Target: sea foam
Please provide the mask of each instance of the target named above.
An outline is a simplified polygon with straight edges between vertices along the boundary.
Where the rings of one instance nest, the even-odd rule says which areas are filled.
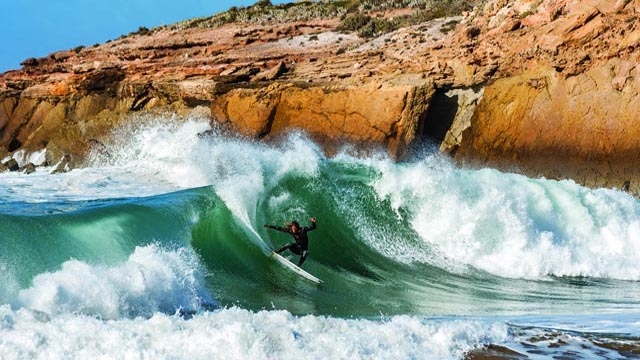
[[[433,250],[454,262],[475,267],[493,274],[506,277],[535,279],[549,276],[585,276],[629,280],[640,280],[640,244],[637,240],[640,234],[640,203],[630,195],[614,189],[588,189],[570,181],[556,181],[545,179],[532,179],[521,175],[505,173],[493,169],[473,170],[460,169],[432,157],[426,157],[423,161],[401,166],[392,165],[385,161],[375,164],[382,176],[372,183],[380,198],[389,200],[393,207],[409,219],[412,227]],[[404,254],[425,253],[419,249],[403,249],[397,259],[407,258]],[[437,257],[418,258],[422,262],[433,263]]]
[[[154,244],[141,247],[137,247],[126,262],[113,266],[91,264],[77,260],[66,261],[58,271],[38,275],[33,279],[31,287],[21,290],[13,303],[13,307],[31,309],[51,315],[72,313],[93,316],[104,319],[119,319],[124,317],[149,316],[157,312],[172,313],[183,310],[194,311],[201,309],[202,304],[213,304],[212,299],[205,289],[197,258],[193,251],[185,248],[173,250],[166,250]]]
[[[6,306],[0,306],[0,358],[61,358],[71,354],[76,358],[161,358],[184,359],[401,359],[414,358],[447,359],[461,358],[465,352],[489,343],[499,343],[508,340],[507,326],[498,322],[490,323],[472,319],[448,320],[429,320],[411,316],[399,316],[383,321],[342,319],[318,316],[294,316],[285,311],[266,311],[252,312],[236,308],[201,313],[188,320],[181,317],[158,313],[149,318],[124,319],[107,321],[81,315],[67,314],[49,318],[25,309],[14,311]]]

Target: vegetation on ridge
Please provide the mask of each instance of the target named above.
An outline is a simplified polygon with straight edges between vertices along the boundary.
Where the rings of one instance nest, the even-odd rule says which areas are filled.
[[[227,11],[208,17],[193,19],[169,26],[174,29],[217,27],[229,23],[260,23],[306,21],[314,19],[341,19],[340,30],[355,32],[364,37],[371,37],[395,30],[402,27],[414,25],[437,18],[459,15],[464,11],[470,11],[476,6],[484,4],[487,0],[339,0],[301,1],[278,5],[274,5],[268,0],[260,0],[250,7],[232,7]],[[395,16],[386,13],[398,9],[409,9],[414,10],[409,14]]]

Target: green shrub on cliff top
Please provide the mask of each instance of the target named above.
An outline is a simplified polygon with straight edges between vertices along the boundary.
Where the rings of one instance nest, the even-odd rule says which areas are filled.
[[[435,8],[442,9],[451,14],[458,14],[463,11],[472,9],[475,6],[483,4],[486,0],[411,0],[352,0],[347,2],[349,3],[348,8],[353,11],[357,10],[361,12],[389,10],[403,8],[411,8],[417,11],[433,9]]]
[[[333,2],[313,2],[309,1],[272,5],[269,0],[260,0],[252,6],[246,7],[232,7],[228,11],[204,18],[199,18],[185,21],[171,26],[173,29],[217,27],[229,23],[261,23],[282,22],[305,21],[313,19],[319,19],[338,18],[342,16],[346,13],[345,7],[338,6]]]
[[[417,24],[436,19],[460,14],[463,11],[472,9],[473,5],[479,5],[481,1],[442,0],[444,1],[408,0],[351,0],[346,5],[349,11],[347,15],[342,18],[342,23],[338,29],[342,31],[354,32],[363,37],[371,37],[380,35],[400,28]],[[373,17],[369,15],[380,11],[396,9],[397,8],[411,8],[415,11],[408,15],[396,16],[387,18],[379,16]]]
[[[273,5],[270,0],[258,0],[253,6],[243,7],[232,7],[228,11],[208,17],[189,20],[169,26],[173,29],[217,27],[229,23],[262,23],[304,21],[315,19],[342,19],[341,30],[355,32],[362,36],[367,37],[394,30],[400,27],[413,25],[436,18],[457,15],[464,11],[483,4],[487,0],[473,0],[469,1],[459,0],[330,0],[300,1],[283,4]],[[413,14],[386,18],[379,15],[383,12],[401,8],[409,8],[413,10]]]
[[[392,21],[387,20],[383,18],[373,18],[367,15],[359,13],[351,14],[345,17],[339,29],[342,31],[351,31],[355,32],[362,37],[371,37],[392,31],[397,28],[397,24]]]

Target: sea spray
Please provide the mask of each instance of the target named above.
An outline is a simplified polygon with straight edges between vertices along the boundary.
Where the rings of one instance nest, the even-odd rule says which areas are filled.
[[[391,206],[408,217],[412,227],[427,244],[454,261],[475,267],[499,276],[519,278],[543,278],[549,275],[560,276],[588,276],[630,280],[640,280],[640,269],[632,264],[640,262],[640,244],[636,240],[640,234],[640,204],[628,194],[610,189],[587,189],[571,181],[555,181],[544,179],[531,179],[520,175],[504,173],[492,169],[476,170],[458,169],[449,164],[432,161],[432,157],[427,157],[422,161],[400,166],[378,165],[382,176],[371,183],[381,199],[389,199]]]
[[[0,304],[6,304],[10,302],[16,295],[20,289],[18,282],[15,278],[13,273],[5,263],[0,262]]]
[[[33,286],[20,291],[12,307],[32,309],[54,315],[69,313],[90,315],[105,319],[115,319],[140,316],[148,317],[157,312],[174,313],[179,310],[194,311],[200,310],[202,304],[213,304],[213,300],[205,289],[196,254],[184,248],[167,251],[156,244],[136,248],[127,261],[117,266],[92,265],[78,260],[70,260],[62,264],[61,269],[55,272],[41,274],[33,278]]]
[[[178,119],[174,116],[166,118],[147,115],[141,115],[135,120],[115,129],[109,140],[103,148],[95,149],[88,157],[88,167],[111,167],[127,169],[132,175],[153,179],[153,183],[161,181],[179,188],[188,188],[204,186],[209,184],[206,173],[200,164],[207,161],[206,143],[197,135],[211,129],[210,125],[207,120],[198,118]]]

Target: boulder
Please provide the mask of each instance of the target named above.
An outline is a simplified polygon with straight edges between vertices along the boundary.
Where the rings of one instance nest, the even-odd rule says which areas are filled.
[[[2,164],[10,171],[18,171],[20,168],[18,163],[16,159],[11,158],[6,162]]]
[[[72,164],[72,156],[68,154],[64,154],[60,159],[52,168],[49,172],[50,174],[54,174],[67,172],[71,170]]]
[[[30,162],[21,169],[24,174],[30,174],[36,171],[36,166],[32,163]]]

